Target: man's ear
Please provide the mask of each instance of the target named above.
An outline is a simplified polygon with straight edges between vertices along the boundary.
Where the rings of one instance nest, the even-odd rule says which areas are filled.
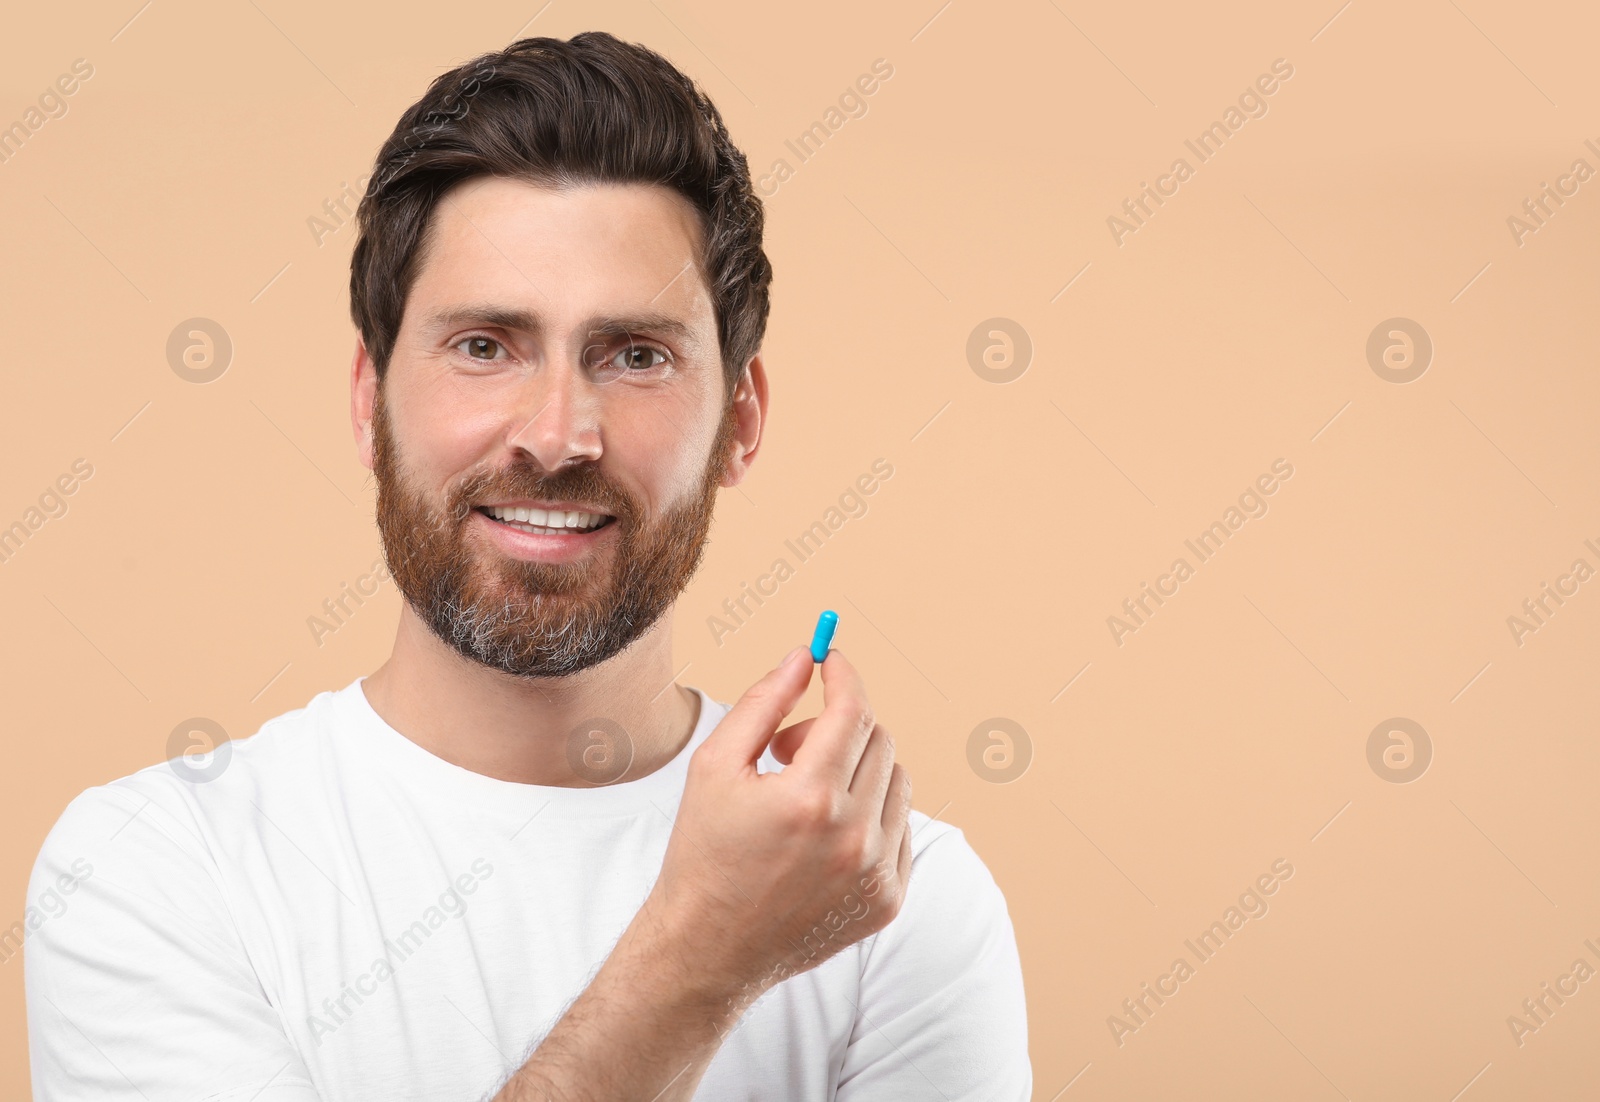
[[[736,420],[734,439],[721,486],[731,488],[743,481],[755,459],[760,446],[768,405],[768,380],[759,352],[748,361],[736,384],[732,402],[733,413]]]
[[[362,337],[358,334],[351,366],[351,418],[353,433],[357,443],[360,462],[370,470],[374,468],[373,451],[373,420],[378,384],[377,372]]]

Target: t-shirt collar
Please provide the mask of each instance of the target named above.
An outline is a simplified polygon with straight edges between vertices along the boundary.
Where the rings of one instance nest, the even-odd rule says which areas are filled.
[[[561,819],[635,815],[643,812],[672,814],[684,788],[689,758],[728,710],[697,687],[693,689],[699,698],[699,713],[695,728],[680,753],[655,772],[632,781],[585,787],[543,786],[499,779],[469,770],[438,757],[390,726],[373,708],[362,687],[365,674],[331,695],[337,714],[336,729],[349,732],[364,751],[402,782],[441,800],[478,808]]]

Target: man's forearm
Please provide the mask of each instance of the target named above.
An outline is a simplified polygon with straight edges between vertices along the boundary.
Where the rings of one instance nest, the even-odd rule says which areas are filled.
[[[638,1099],[642,1102],[688,1102],[716,1052],[757,992],[740,993],[703,975],[696,977],[670,949],[669,935],[646,905],[624,932],[605,963],[519,1071],[498,1092],[492,1102],[609,1102],[616,1099]]]

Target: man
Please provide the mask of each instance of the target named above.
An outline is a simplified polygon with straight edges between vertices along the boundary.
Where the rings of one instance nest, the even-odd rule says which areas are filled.
[[[699,563],[718,487],[738,485],[757,456],[769,399],[760,347],[771,279],[747,168],[712,105],[660,56],[593,32],[569,40],[527,39],[438,78],[385,143],[361,207],[352,268],[352,422],[362,462],[374,470],[385,560],[405,600],[392,656],[378,671],[270,721],[201,768],[181,757],[84,793],[61,816],[37,861],[29,896],[71,879],[70,906],[25,943],[35,1098],[279,1102],[676,1099],[1027,1099],[1031,1088],[1021,973],[1003,897],[959,830],[910,810],[910,783],[852,665],[835,649],[821,665],[822,714],[781,728],[812,678],[812,659],[799,647],[730,708],[674,681],[670,607]]]

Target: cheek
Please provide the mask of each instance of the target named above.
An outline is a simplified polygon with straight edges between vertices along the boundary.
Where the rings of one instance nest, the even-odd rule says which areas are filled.
[[[644,499],[650,512],[657,513],[681,499],[694,485],[695,468],[682,433],[672,428],[671,422],[652,418],[647,420],[635,419],[628,423],[610,426],[600,463],[608,476],[628,487]]]
[[[645,497],[652,512],[658,512],[699,492],[703,482],[706,460],[717,428],[716,422],[709,410],[693,402],[671,399],[669,414],[667,402],[626,403],[627,408],[614,408],[607,419],[602,465]]]
[[[430,486],[447,485],[468,468],[480,463],[508,433],[502,414],[496,412],[493,403],[468,401],[460,394],[439,386],[421,388],[409,397],[403,410],[394,415],[396,435],[404,442],[404,459],[407,469]]]

